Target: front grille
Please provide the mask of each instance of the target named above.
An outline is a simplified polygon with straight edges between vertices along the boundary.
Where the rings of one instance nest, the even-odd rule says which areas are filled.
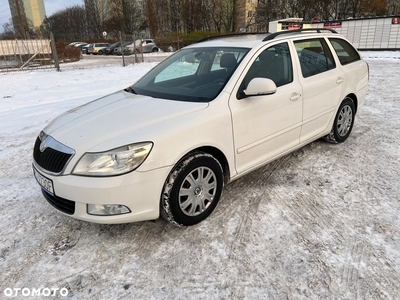
[[[41,139],[38,137],[35,143],[34,147],[34,151],[33,153],[34,159],[38,165],[44,169],[54,173],[60,173],[64,169],[65,165],[71,157],[72,155],[53,149],[49,147],[42,152],[40,150]]]
[[[75,213],[75,202],[73,201],[67,200],[48,193],[42,189],[42,193],[46,200],[55,208],[67,214],[72,215]]]

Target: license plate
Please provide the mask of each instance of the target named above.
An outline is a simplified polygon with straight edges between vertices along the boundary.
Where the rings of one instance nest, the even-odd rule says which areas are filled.
[[[44,190],[52,195],[54,195],[54,191],[53,184],[52,180],[49,179],[39,173],[33,165],[33,171],[35,178],[40,186],[44,189]]]

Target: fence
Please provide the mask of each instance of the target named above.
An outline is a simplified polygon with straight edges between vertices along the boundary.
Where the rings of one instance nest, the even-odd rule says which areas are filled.
[[[17,71],[25,69],[34,69],[53,68],[55,67],[59,70],[57,55],[53,55],[54,44],[51,39],[23,40],[19,40],[0,40],[0,72]]]

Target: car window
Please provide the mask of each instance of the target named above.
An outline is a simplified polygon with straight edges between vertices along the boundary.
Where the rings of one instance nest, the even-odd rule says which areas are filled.
[[[344,65],[357,61],[361,59],[358,53],[354,48],[352,45],[351,45],[346,41],[342,39],[332,38],[329,39],[334,49],[338,56],[339,60],[342,65]]]
[[[336,66],[332,54],[329,49],[324,39],[310,39],[306,40],[294,41],[295,46],[299,59],[301,67],[302,74],[304,78],[310,77],[335,68]]]
[[[174,62],[162,71],[155,77],[154,82],[157,83],[174,79],[187,76],[194,75],[197,71],[199,66],[199,62],[194,58],[193,54],[189,54]]]
[[[204,48],[192,48],[184,49],[169,57],[158,65],[137,82],[133,87],[134,93],[165,99],[193,102],[207,102],[213,100],[222,90],[243,58],[249,50],[248,48],[216,47],[206,47]]]
[[[229,56],[233,57],[231,64],[232,64],[231,68],[236,67],[237,63],[242,59],[245,54],[246,53],[241,50],[239,50],[235,51],[231,50],[228,52],[223,51],[225,50],[219,50],[215,54],[211,69],[212,71],[219,70],[224,70],[228,67],[225,65],[229,64],[227,56],[228,57]],[[223,60],[221,64],[221,59]]]
[[[268,48],[261,53],[256,59],[253,63],[245,77],[244,82],[244,88],[246,88],[248,84],[252,79],[257,77],[266,78],[270,79],[274,81],[277,87],[285,85],[293,81],[293,73],[292,62],[289,48],[288,43],[282,43]]]

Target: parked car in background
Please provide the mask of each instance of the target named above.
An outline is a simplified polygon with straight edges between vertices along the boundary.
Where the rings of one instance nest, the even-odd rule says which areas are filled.
[[[104,49],[110,46],[112,44],[108,43],[94,43],[93,45],[92,54],[97,55],[97,54],[101,55],[105,54],[105,53]]]
[[[158,46],[156,45],[154,40],[152,39],[138,39],[133,43],[127,46],[128,51],[129,49],[129,54],[137,53],[141,53],[143,50],[143,53],[158,52],[159,50]]]
[[[84,46],[81,49],[82,54],[91,54],[93,48],[93,44],[88,44]]]
[[[83,46],[84,47],[86,46],[90,44],[86,43],[81,43],[83,44],[78,43],[80,44],[76,44],[73,46],[81,50],[82,53]]]
[[[74,46],[78,47],[80,45],[84,45],[88,43],[84,42],[73,42],[67,45],[70,46]]]
[[[116,47],[114,50],[114,54],[118,55],[122,55],[123,52],[124,54],[125,55],[129,55],[130,53],[128,48],[127,50],[127,46],[133,43],[132,41],[128,42],[125,42],[121,45],[123,46]]]
[[[109,55],[114,54],[114,51],[116,48],[121,46],[121,42],[117,42],[103,49],[104,53],[104,54]]]

